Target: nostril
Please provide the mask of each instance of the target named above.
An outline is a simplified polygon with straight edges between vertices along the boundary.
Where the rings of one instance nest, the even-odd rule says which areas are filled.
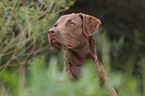
[[[48,34],[50,34],[54,35],[57,31],[56,30],[52,28],[53,29],[48,30]]]
[[[52,35],[54,32],[55,31],[51,31]]]

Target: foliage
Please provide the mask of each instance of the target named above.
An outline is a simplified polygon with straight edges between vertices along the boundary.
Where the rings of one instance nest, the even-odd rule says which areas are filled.
[[[73,4],[75,0],[37,0],[39,1],[33,0],[1,0],[0,3],[0,79],[3,87],[5,87],[5,83],[8,83],[8,89],[10,89],[9,92],[11,92],[11,88],[17,88],[21,91],[25,85],[25,80],[27,73],[27,67],[28,65],[34,57],[41,56],[41,55],[46,56],[49,58],[48,54],[52,51],[48,44],[47,31],[50,27],[52,27],[54,23],[58,17],[59,14],[65,10],[66,10]],[[16,91],[12,93],[16,94],[20,92],[16,89],[18,91]],[[20,83],[22,87],[18,86]]]
[[[31,0],[30,4],[26,5],[24,1],[18,0],[8,1],[2,0],[4,1],[0,1],[0,46],[0,65],[1,65],[0,69],[4,69],[9,66],[19,66],[19,64],[23,65],[28,63],[35,56],[44,54],[46,55],[49,53],[50,49],[48,46],[47,31],[54,23],[56,20],[60,12],[64,11],[64,10],[68,9],[69,6],[73,4],[74,1],[69,0],[71,1],[59,0],[60,1],[52,0],[47,0],[40,2]]]
[[[10,84],[12,83],[11,87],[12,87],[11,91],[6,91],[7,88],[3,85],[4,86],[0,88],[1,93],[0,95],[3,96],[41,96],[39,95],[48,96],[93,96],[107,96],[103,93],[108,89],[104,89],[97,87],[99,86],[98,79],[96,79],[96,72],[94,66],[95,65],[91,62],[87,62],[87,64],[83,67],[82,72],[82,76],[80,80],[76,82],[72,81],[64,76],[58,69],[57,61],[56,57],[51,57],[48,68],[45,67],[45,62],[46,64],[45,57],[44,56],[40,57],[34,58],[30,64],[29,70],[29,74],[26,79],[26,85],[20,90],[19,88],[23,86],[19,83],[17,87],[15,87],[14,83],[18,80],[21,82],[20,79],[17,79],[18,78],[17,75],[13,76],[11,75],[9,78],[10,81],[7,83]],[[143,96],[139,90],[138,86],[139,82],[139,80],[134,78],[130,76],[129,78],[124,78],[124,75],[120,73],[113,73],[112,77],[111,78],[112,84],[118,91],[119,96],[130,96],[128,95],[135,96]],[[10,92],[15,92],[16,91],[19,93],[12,95],[12,93]],[[142,62],[144,63],[144,59]],[[4,71],[5,75],[7,72],[5,73]]]
[[[144,82],[145,78],[141,78],[141,77],[137,75],[138,76],[133,75],[135,62],[135,59],[133,60],[132,58],[135,58],[134,56],[130,58],[129,57],[126,63],[125,62],[126,67],[124,72],[120,71],[114,71],[116,70],[111,68],[116,68],[110,65],[115,62],[112,61],[116,61],[112,58],[115,58],[117,62],[118,61],[121,61],[117,59],[122,57],[119,56],[122,49],[124,42],[124,37],[121,37],[118,41],[114,40],[113,42],[110,41],[106,34],[106,30],[103,30],[103,28],[100,28],[96,33],[95,35],[96,41],[97,44],[96,44],[99,56],[103,57],[99,59],[101,59],[106,70],[110,78],[111,83],[118,92],[119,96],[144,96],[144,91],[145,85],[141,85],[145,83]],[[137,62],[142,68],[140,69],[141,73],[141,76],[145,77],[144,76],[144,72],[143,70],[145,69],[144,64],[145,64],[144,59],[142,56],[142,60],[141,60]],[[117,65],[116,62],[114,63]]]

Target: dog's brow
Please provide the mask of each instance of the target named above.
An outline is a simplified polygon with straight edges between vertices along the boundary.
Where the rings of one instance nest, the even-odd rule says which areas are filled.
[[[68,19],[66,22],[66,24],[72,21],[72,19]]]
[[[77,20],[72,18],[70,19],[68,19],[67,22],[68,23],[72,21],[75,21],[73,22],[77,23]]]
[[[73,21],[72,20],[72,19],[68,19],[67,22]]]

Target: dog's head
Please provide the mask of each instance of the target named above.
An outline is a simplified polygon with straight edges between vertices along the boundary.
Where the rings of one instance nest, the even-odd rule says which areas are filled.
[[[56,50],[60,50],[62,48],[75,49],[79,48],[84,46],[89,39],[99,27],[101,23],[100,20],[92,16],[83,14],[81,13],[76,13],[78,14],[71,13],[73,14],[64,15],[59,18],[56,23],[54,28],[52,28],[49,30],[48,31],[48,36],[50,45],[52,45]]]

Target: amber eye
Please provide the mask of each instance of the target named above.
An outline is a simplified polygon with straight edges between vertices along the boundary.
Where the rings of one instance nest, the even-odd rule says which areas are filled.
[[[71,27],[72,26],[76,24],[74,22],[70,22]]]

